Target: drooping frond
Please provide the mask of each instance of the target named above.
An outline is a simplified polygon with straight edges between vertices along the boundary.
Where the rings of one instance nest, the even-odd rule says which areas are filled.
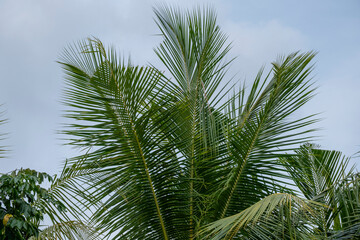
[[[82,222],[76,221],[64,221],[48,227],[41,231],[38,238],[32,237],[28,240],[99,240],[104,238],[97,237],[94,228],[87,225]]]
[[[67,161],[65,164],[62,172],[59,176],[55,176],[54,180],[48,190],[48,192],[54,199],[63,204],[66,210],[64,211],[60,211],[50,202],[44,201],[40,201],[36,203],[45,212],[52,222],[54,226],[62,223],[63,222],[71,222],[75,220],[79,222],[89,221],[92,209],[90,204],[91,200],[91,192],[89,192],[87,188],[89,185],[89,176],[92,176],[91,169],[87,169],[81,168],[83,161],[79,161],[68,167]],[[68,227],[72,225],[65,225]]]
[[[217,239],[231,239],[235,237],[242,239],[294,239],[303,237],[310,234],[311,229],[309,229],[307,225],[313,224],[313,220],[317,218],[317,214],[320,208],[324,208],[325,206],[313,201],[304,200],[293,195],[282,193],[277,193],[269,196],[265,198],[239,213],[232,216],[221,219],[205,227],[200,234],[204,234],[205,238],[216,240]]]
[[[130,64],[126,65],[119,59],[113,50],[106,51],[99,40],[90,40],[67,50],[64,55],[62,64],[67,74],[68,88],[66,92],[66,103],[74,109],[67,117],[78,120],[78,123],[70,124],[69,129],[66,133],[75,137],[71,143],[78,146],[95,149],[86,154],[86,159],[82,164],[81,168],[90,169],[93,174],[89,176],[89,182],[92,182],[92,203],[103,202],[103,206],[94,214],[93,221],[106,233],[118,233],[114,236],[135,239],[167,239],[178,230],[170,224],[175,217],[173,203],[180,202],[176,176],[180,173],[180,165],[166,135],[160,131],[159,127],[153,125],[151,117],[155,108],[162,104],[158,100],[169,85],[157,70],[149,67],[137,67]]]

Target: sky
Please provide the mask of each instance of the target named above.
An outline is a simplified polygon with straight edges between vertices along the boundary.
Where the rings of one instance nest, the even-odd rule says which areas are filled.
[[[124,57],[130,55],[135,64],[160,64],[153,50],[160,42],[159,31],[154,21],[153,6],[162,3],[188,8],[198,5],[210,5],[217,11],[220,28],[227,33],[232,44],[231,56],[236,57],[230,71],[241,82],[245,81],[247,86],[251,85],[252,80],[261,66],[268,65],[280,55],[284,55],[297,51],[316,51],[315,68],[312,76],[318,88],[316,97],[298,113],[305,115],[321,112],[322,121],[317,125],[321,130],[317,133],[320,137],[317,142],[324,148],[339,150],[350,156],[360,150],[360,1],[354,0],[341,1],[335,0],[272,0],[255,0],[251,1],[235,0],[207,1],[173,1],[107,0],[101,1],[87,0],[0,0],[0,104],[8,123],[0,127],[0,132],[8,132],[8,137],[0,145],[8,145],[11,151],[6,158],[0,159],[0,172],[5,173],[18,168],[30,168],[54,174],[59,173],[64,160],[78,154],[77,150],[63,145],[59,131],[65,120],[62,116],[64,108],[60,101],[64,87],[64,75],[57,61],[63,49],[70,44],[94,36],[100,39],[107,45],[114,45]],[[351,164],[356,163],[360,158],[353,158]]]

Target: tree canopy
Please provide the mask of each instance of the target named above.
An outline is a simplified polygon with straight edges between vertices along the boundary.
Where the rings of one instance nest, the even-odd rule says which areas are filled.
[[[65,73],[66,87],[63,101],[67,107],[66,117],[71,119],[63,132],[69,144],[82,150],[79,156],[67,160],[61,175],[54,180],[49,190],[53,204],[44,205],[43,211],[48,213],[54,225],[43,232],[40,237],[46,239],[166,239],[357,239],[360,235],[360,192],[359,175],[341,152],[325,150],[311,143],[315,133],[314,123],[318,121],[317,114],[302,116],[297,111],[310,101],[316,90],[312,77],[314,52],[297,52],[278,57],[267,73],[263,67],[249,86],[234,83],[227,73],[232,61],[228,54],[232,47],[216,22],[216,13],[210,8],[198,8],[186,11],[166,6],[154,8],[155,20],[163,40],[155,51],[163,66],[136,66],[111,48],[106,48],[98,38],[91,38],[72,45],[65,49],[59,61]],[[0,215],[7,227],[12,218]],[[68,209],[66,213],[57,210],[58,206]]]
[[[206,8],[185,11],[165,6],[154,9],[163,42],[154,50],[166,69],[162,71],[155,66],[136,66],[117,54],[113,48],[105,48],[100,40],[93,38],[74,45],[65,50],[60,61],[65,73],[67,84],[64,101],[68,108],[66,117],[76,120],[68,126],[64,133],[71,138],[68,144],[84,149],[87,153],[69,160],[82,173],[78,183],[86,192],[86,199],[79,200],[84,206],[95,209],[90,218],[100,233],[112,238],[121,239],[285,239],[326,238],[347,230],[357,235],[357,223],[348,219],[358,219],[357,175],[345,171],[349,161],[338,152],[322,150],[306,143],[312,140],[314,130],[313,123],[318,121],[315,114],[301,117],[295,113],[315,95],[315,88],[311,76],[315,52],[295,52],[277,59],[268,73],[261,69],[250,87],[233,85],[227,74],[231,61],[228,56],[231,46],[227,41],[227,37],[216,23],[216,15],[212,9]],[[350,212],[347,203],[339,201],[345,190],[349,194]],[[352,178],[347,190],[341,189],[341,182]]]
[[[38,237],[40,221],[44,219],[44,202],[51,203],[61,212],[65,210],[65,206],[60,202],[54,199],[45,188],[41,187],[41,185],[46,178],[50,183],[54,180],[49,174],[28,169],[13,170],[10,174],[2,174],[0,177],[0,219],[3,219],[0,223],[0,228],[2,232],[1,239],[27,239],[33,236]]]

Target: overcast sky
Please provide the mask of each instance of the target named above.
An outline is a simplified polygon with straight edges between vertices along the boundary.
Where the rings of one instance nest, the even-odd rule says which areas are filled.
[[[63,48],[69,44],[93,36],[100,38],[106,45],[112,44],[125,56],[130,54],[135,64],[159,63],[152,49],[160,42],[161,38],[155,35],[159,32],[153,20],[152,7],[155,1],[123,0],[0,0],[0,102],[9,122],[0,128],[2,132],[8,132],[9,136],[3,144],[9,145],[12,151],[7,159],[0,159],[0,172],[7,172],[16,168],[27,167],[53,174],[59,172],[65,159],[77,154],[76,150],[63,146],[58,133],[64,120],[61,116],[63,107],[60,103],[62,91],[64,87],[63,73],[56,62]],[[318,133],[323,137],[317,142],[325,148],[340,150],[350,156],[360,149],[360,0],[323,0],[319,1],[307,0],[298,1],[286,0],[262,0],[242,1],[238,0],[204,1],[181,1],[180,6],[190,7],[195,3],[212,5],[217,11],[219,24],[228,35],[233,44],[231,55],[238,57],[233,64],[231,73],[237,73],[237,78],[249,84],[261,66],[275,60],[278,55],[291,53],[298,50],[305,51],[314,50],[319,52],[316,58],[316,66],[313,76],[319,87],[318,94],[301,112],[302,115],[321,112],[322,122],[317,126],[324,129]],[[176,1],[156,1],[171,3]]]

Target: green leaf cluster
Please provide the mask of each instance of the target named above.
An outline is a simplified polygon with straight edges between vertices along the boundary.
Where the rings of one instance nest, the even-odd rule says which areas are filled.
[[[65,207],[62,203],[54,199],[45,188],[41,187],[41,184],[46,180],[51,183],[53,180],[51,176],[46,173],[28,169],[20,169],[7,174],[2,174],[0,177],[0,219],[1,239],[27,239],[32,236],[38,237],[39,233],[39,228],[40,222],[44,217],[44,210],[43,205],[39,202],[45,202],[55,205],[58,211],[64,211]]]

